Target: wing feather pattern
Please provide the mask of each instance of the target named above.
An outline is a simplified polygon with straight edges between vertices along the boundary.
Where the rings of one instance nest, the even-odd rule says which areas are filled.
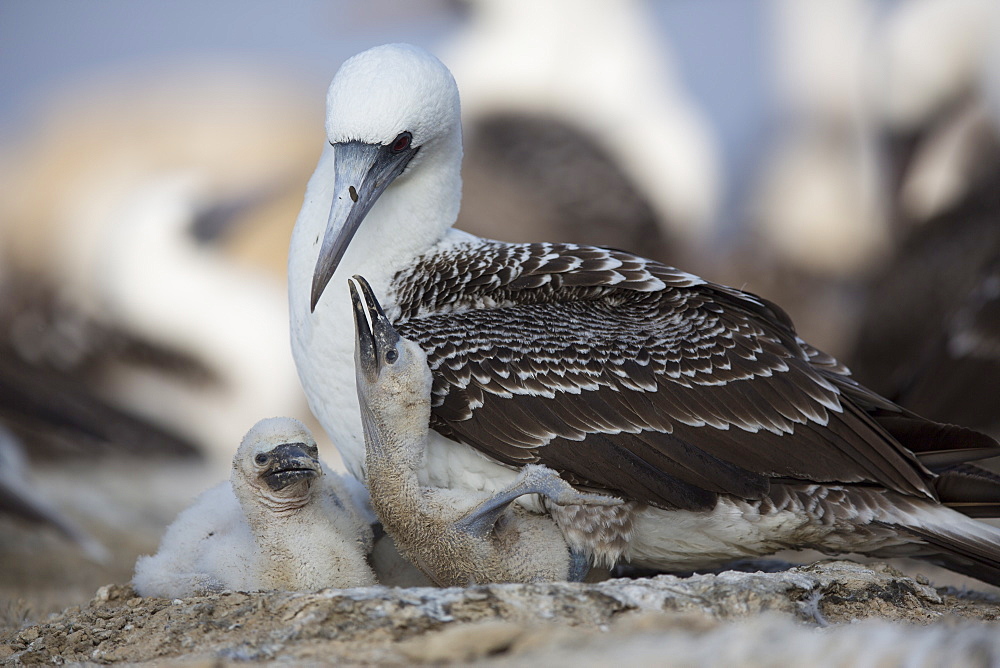
[[[875,484],[905,494],[934,498],[933,475],[894,434],[930,432],[879,424],[879,417],[917,418],[853,382],[842,364],[799,339],[786,313],[763,299],[621,251],[565,244],[509,244],[475,241],[427,257],[393,281],[398,314],[390,314],[401,334],[424,347],[434,376],[431,425],[436,430],[513,466],[535,461],[557,469],[574,484],[617,492],[628,498],[666,508],[705,509],[713,506],[718,494],[763,498],[773,480]]]

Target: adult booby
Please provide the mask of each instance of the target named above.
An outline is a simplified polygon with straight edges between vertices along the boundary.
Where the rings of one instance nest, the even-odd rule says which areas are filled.
[[[511,505],[520,497],[537,493],[553,504],[611,506],[622,503],[616,498],[579,492],[549,467],[529,464],[523,467],[514,482],[494,495],[419,485],[417,472],[422,466],[428,434],[432,378],[425,353],[417,343],[400,337],[389,322],[365,279],[356,276],[350,283],[357,330],[357,388],[365,433],[367,482],[373,508],[386,532],[393,537],[397,547],[426,575],[439,586],[463,586],[478,583],[580,580],[588,573],[587,558],[581,553],[572,554],[560,529],[552,519]]]
[[[344,63],[329,88],[326,145],[293,232],[288,263],[293,352],[313,411],[338,446],[351,473],[364,476],[364,435],[355,397],[351,305],[345,291],[325,289],[363,272],[399,334],[422,345],[433,373],[430,437],[421,481],[436,486],[497,491],[515,478],[518,466],[545,464],[579,487],[608,491],[628,502],[588,513],[571,506],[553,513],[573,547],[611,563],[622,558],[661,568],[698,568],[790,547],[924,556],[961,572],[1000,583],[1000,531],[968,519],[946,505],[983,515],[995,512],[1000,486],[965,460],[1000,452],[995,441],[970,430],[930,423],[852,382],[845,367],[799,338],[783,311],[766,300],[621,251],[565,244],[506,244],[451,230],[460,202],[461,137],[458,90],[447,69],[433,55],[409,45],[388,45],[365,51]]]
[[[355,587],[375,584],[375,576],[366,560],[374,539],[369,522],[357,509],[343,480],[320,462],[315,441],[305,425],[291,418],[262,419],[248,432],[234,456],[231,479],[206,491],[169,526],[155,555],[139,557],[133,583],[139,595],[175,598],[221,591],[314,590],[330,587]]]

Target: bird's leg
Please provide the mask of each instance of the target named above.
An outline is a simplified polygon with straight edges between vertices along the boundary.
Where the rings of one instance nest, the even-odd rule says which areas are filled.
[[[582,582],[589,572],[591,567],[590,559],[585,553],[571,549],[570,552],[570,564],[567,579],[570,582]]]
[[[589,505],[608,506],[621,504],[623,500],[609,496],[581,492],[575,489],[552,469],[539,465],[525,465],[512,484],[480,503],[455,522],[455,527],[478,537],[484,537],[492,531],[497,521],[510,505],[518,498],[527,494],[539,494],[560,505]]]

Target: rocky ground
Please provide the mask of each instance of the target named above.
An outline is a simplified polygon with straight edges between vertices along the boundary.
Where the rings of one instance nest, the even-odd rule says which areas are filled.
[[[380,587],[312,593],[226,594],[175,601],[137,597],[128,585],[137,555],[154,552],[163,529],[197,492],[217,481],[198,466],[149,462],[111,466],[106,462],[36,472],[38,488],[107,547],[112,559],[98,565],[53,533],[0,521],[0,663],[116,663],[170,665],[212,665],[278,662],[302,664],[383,665],[442,664],[584,666],[631,665],[724,666],[818,665],[1000,666],[1000,590],[910,561],[905,574],[884,564],[827,561],[773,573],[728,572],[683,578],[664,575],[643,579],[620,579],[591,584],[500,585],[455,589]]]
[[[991,596],[935,589],[884,565],[864,566],[845,561],[831,561],[775,573],[727,572],[683,578],[667,576],[586,584],[497,585],[447,589],[378,587],[310,593],[224,594],[180,600],[138,598],[129,586],[107,585],[89,603],[55,614],[43,623],[9,631],[0,638],[0,660],[9,663],[154,663],[158,665],[209,665],[270,661],[348,665],[438,663],[505,665],[597,666],[619,661],[634,665],[821,665],[1000,665],[999,600]]]

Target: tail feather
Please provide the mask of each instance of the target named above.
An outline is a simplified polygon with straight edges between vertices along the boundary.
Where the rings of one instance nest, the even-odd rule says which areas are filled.
[[[878,543],[860,551],[875,557],[908,557],[921,559],[1000,587],[1000,528],[972,518],[958,511],[977,507],[981,509],[992,508],[998,498],[996,491],[1000,478],[968,463],[947,472],[938,478],[944,480],[942,489],[945,502],[967,504],[963,507],[952,508],[944,504],[869,488],[854,487],[837,505],[838,509],[846,508],[857,517],[869,516],[871,535],[879,537]],[[963,485],[962,480],[972,480],[975,484]],[[889,531],[878,532],[879,526]]]
[[[904,411],[895,415],[880,414],[876,419],[894,437],[914,452],[919,462],[937,475],[933,485],[941,503],[968,516],[981,518],[1000,517],[1000,475],[968,462],[1000,456],[1000,444],[990,436],[959,426],[928,421]]]
[[[942,503],[968,516],[981,518],[1000,517],[1000,475],[972,464],[963,464],[942,470],[933,485]]]
[[[971,519],[952,528],[907,526],[899,528],[904,532],[920,539],[927,545],[938,550],[917,557],[951,570],[994,585],[1000,585],[1000,530]]]
[[[909,538],[906,544],[888,542],[876,549],[867,551],[870,555],[883,557],[904,556],[918,558],[1000,587],[1000,528],[968,517],[945,506],[893,495],[889,498],[855,492],[854,499],[864,499],[865,505],[875,510],[874,524],[889,528],[899,537]]]
[[[926,467],[933,472],[939,472],[953,466],[958,465],[972,461],[993,458],[1000,456],[1000,449],[992,448],[968,447],[970,448],[961,448],[934,450],[916,452],[917,459]]]
[[[880,415],[876,417],[879,424],[901,443],[919,456],[939,455],[950,450],[969,451],[982,451],[979,457],[1000,456],[1000,446],[992,437],[977,431],[956,425],[934,422],[913,415],[902,414],[898,415]],[[968,458],[978,458],[976,455]]]

